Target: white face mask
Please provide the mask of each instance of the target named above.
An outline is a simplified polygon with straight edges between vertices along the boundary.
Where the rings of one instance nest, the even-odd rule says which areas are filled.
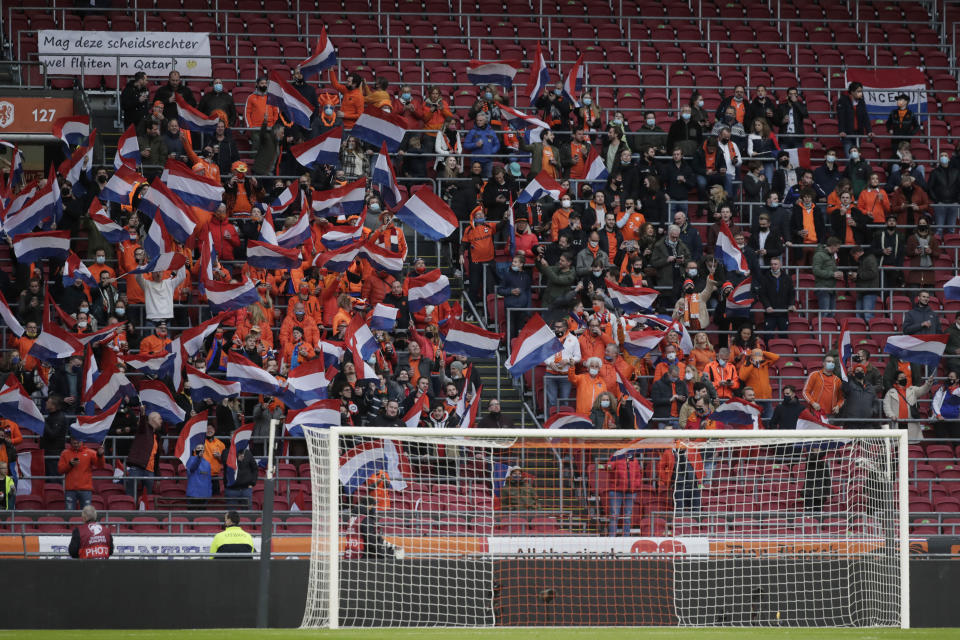
[[[675,361],[677,357],[675,353],[667,353],[665,358],[669,361]]]
[[[851,160],[855,160],[859,159],[860,154],[856,151],[852,151],[848,154]]]
[[[571,200],[570,200],[565,199],[561,201],[561,204],[563,208],[568,209],[571,207]]]
[[[691,380],[695,377],[692,371],[688,369],[688,370],[685,371],[685,376],[684,376],[687,381]]]
[[[589,368],[589,375],[593,377],[597,376],[599,372],[599,369],[594,367],[590,367],[592,368]]]
[[[96,263],[99,264],[104,264],[105,262],[105,256],[96,256]]]
[[[829,155],[827,156],[826,157],[826,162],[831,163],[832,163],[836,162],[836,158],[837,159],[835,155]]]
[[[610,401],[605,399],[600,401],[600,406],[603,408],[608,408],[610,405]]]

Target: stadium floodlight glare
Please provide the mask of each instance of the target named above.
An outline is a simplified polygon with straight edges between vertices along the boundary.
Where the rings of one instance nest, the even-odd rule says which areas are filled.
[[[309,451],[313,497],[311,562],[303,627],[643,626],[909,627],[907,432],[903,430],[629,430],[445,429],[333,427],[304,429]]]

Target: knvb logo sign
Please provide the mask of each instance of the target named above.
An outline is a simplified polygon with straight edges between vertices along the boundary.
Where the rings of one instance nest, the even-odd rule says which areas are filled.
[[[13,104],[7,101],[0,101],[0,129],[6,128],[14,122],[15,116],[15,108]]]

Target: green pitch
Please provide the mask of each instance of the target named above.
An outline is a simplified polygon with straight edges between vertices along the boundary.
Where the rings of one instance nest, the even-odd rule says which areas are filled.
[[[633,628],[581,628],[508,629],[391,629],[318,631],[235,629],[229,630],[146,630],[0,631],[0,640],[89,640],[93,638],[100,640],[221,640],[228,638],[232,640],[303,640],[307,638],[321,640],[448,640],[453,636],[458,640],[701,640],[717,638],[724,640],[937,640],[960,639],[960,629],[916,629],[906,630],[884,629],[713,629]]]

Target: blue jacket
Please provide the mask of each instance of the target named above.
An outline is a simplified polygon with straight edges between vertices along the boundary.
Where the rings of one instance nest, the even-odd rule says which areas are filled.
[[[208,461],[202,456],[192,455],[188,460],[186,466],[188,473],[186,496],[193,498],[208,498],[212,496],[212,486],[211,467]]]
[[[464,138],[462,145],[464,150],[488,156],[497,153],[501,148],[498,132],[488,125],[482,128],[475,127],[467,132]],[[476,157],[471,160],[485,164],[494,162],[492,157]]]
[[[497,293],[505,298],[505,308],[525,308],[531,306],[531,292],[532,282],[530,272],[524,268],[519,272],[515,272],[508,268],[506,272],[501,276],[501,284],[497,288]],[[511,294],[512,289],[519,289],[520,293],[517,297]]]

